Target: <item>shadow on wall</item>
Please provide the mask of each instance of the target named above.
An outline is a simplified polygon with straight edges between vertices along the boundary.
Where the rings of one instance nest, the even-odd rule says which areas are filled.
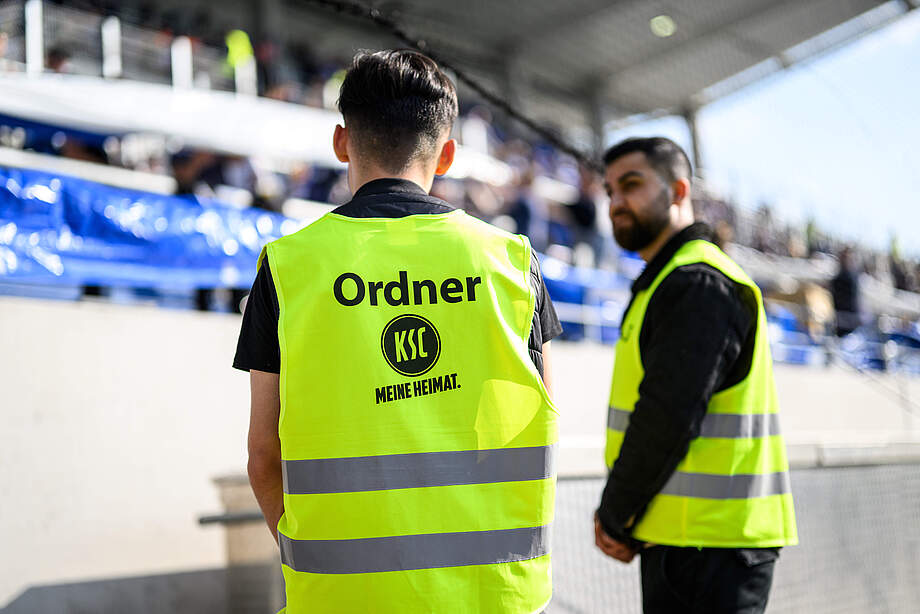
[[[217,614],[252,612],[265,613],[268,599],[265,590],[271,584],[269,576],[275,569],[264,566],[242,566],[225,569],[213,569],[189,572],[32,587],[27,589],[1,610],[1,614],[102,614],[130,612],[134,614],[174,614],[178,613]]]

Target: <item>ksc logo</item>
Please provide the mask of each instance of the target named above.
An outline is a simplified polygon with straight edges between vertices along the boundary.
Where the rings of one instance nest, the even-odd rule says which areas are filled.
[[[419,316],[405,314],[392,319],[385,327],[381,336],[381,348],[388,365],[399,373],[406,376],[416,376],[424,374],[436,364],[441,350],[439,333],[431,322]]]

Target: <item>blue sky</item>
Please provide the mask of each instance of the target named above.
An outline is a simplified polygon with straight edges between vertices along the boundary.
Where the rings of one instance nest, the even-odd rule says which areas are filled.
[[[811,216],[832,234],[875,247],[887,247],[892,233],[897,235],[902,251],[917,258],[920,254],[920,84],[920,10],[913,13],[838,50],[782,72],[702,108],[698,117],[707,177],[742,205],[751,208],[768,201],[781,219],[802,223]],[[680,118],[663,118],[632,126],[607,137],[615,139],[636,134],[665,134],[686,146],[690,143],[686,127]]]

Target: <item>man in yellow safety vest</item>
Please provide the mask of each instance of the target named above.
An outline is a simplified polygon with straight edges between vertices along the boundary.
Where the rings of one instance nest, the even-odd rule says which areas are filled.
[[[332,143],[338,159],[345,163],[353,199],[300,231],[266,245],[244,318],[234,367],[250,371],[252,392],[248,467],[251,485],[269,526],[280,546],[288,613],[528,613],[542,611],[551,595],[549,534],[553,518],[556,411],[549,397],[549,340],[562,332],[528,240],[488,225],[428,194],[436,175],[448,171],[457,147],[449,135],[458,110],[455,88],[433,61],[419,53],[404,50],[357,54],[345,76],[338,100],[345,124],[336,128]]]
[[[606,461],[611,470],[595,518],[595,543],[605,554],[627,563],[640,552],[644,613],[755,613],[765,610],[779,547],[798,543],[785,447],[779,428],[778,411],[764,308],[759,289],[743,270],[711,242],[708,227],[694,222],[691,200],[691,167],[685,152],[668,138],[630,138],[605,152],[605,182],[616,241],[625,249],[635,251],[648,263],[632,287],[632,297],[621,322],[608,410]]]

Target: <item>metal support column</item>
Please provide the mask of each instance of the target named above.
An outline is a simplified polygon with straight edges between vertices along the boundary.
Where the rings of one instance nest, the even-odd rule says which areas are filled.
[[[104,78],[121,78],[123,70],[121,47],[121,26],[119,18],[111,15],[103,21],[101,26],[102,46],[102,74]]]
[[[28,0],[24,7],[25,31],[25,48],[26,72],[30,75],[37,75],[43,73],[45,64],[43,34],[44,32],[42,0]]]
[[[193,86],[193,68],[192,47],[190,39],[185,36],[180,36],[175,38],[172,44],[171,49],[172,84],[176,89],[191,89]]]
[[[697,122],[697,117],[698,107],[692,106],[687,106],[683,111],[683,117],[687,124],[690,135],[692,151],[692,160],[695,176],[700,177],[704,175],[704,165],[701,153],[701,146]]]
[[[588,93],[587,100],[587,114],[593,137],[593,151],[596,159],[601,160],[606,146],[606,137],[605,130],[607,118],[603,96],[599,90],[595,90]]]

